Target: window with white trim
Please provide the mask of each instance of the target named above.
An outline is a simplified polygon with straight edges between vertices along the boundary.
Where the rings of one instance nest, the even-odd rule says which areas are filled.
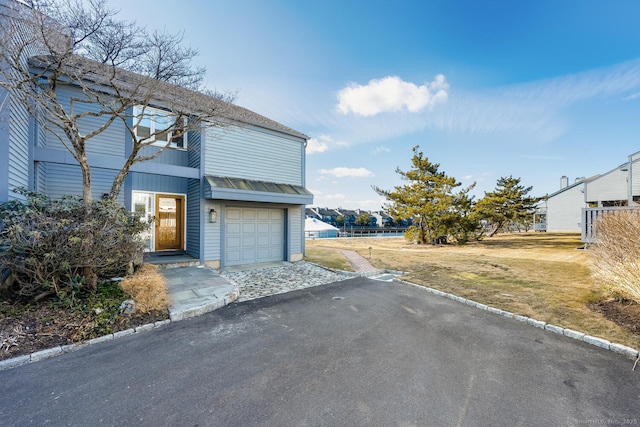
[[[184,131],[187,125],[187,118],[183,116],[183,126],[174,126],[176,117],[169,112],[149,107],[136,106],[134,109],[134,131],[138,140],[152,141],[153,145],[164,146],[170,141],[169,148],[187,149],[187,135]]]

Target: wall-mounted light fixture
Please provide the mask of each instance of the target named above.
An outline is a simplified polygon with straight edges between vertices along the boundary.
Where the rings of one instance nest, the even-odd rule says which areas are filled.
[[[217,214],[216,210],[212,208],[209,212],[209,222],[212,223],[216,223],[217,221]]]

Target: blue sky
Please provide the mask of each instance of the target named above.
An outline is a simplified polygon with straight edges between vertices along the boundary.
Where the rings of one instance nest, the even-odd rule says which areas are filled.
[[[166,0],[110,0],[109,5],[121,10],[121,16],[147,26],[174,32],[184,30],[185,43],[200,50],[199,63],[206,66],[208,87],[221,91],[238,91],[237,103],[311,136],[307,154],[307,186],[315,195],[314,206],[378,210],[385,202],[371,189],[372,184],[388,190],[401,183],[395,169],[409,169],[413,145],[418,145],[427,157],[466,186],[476,181],[476,198],[493,189],[501,176],[520,177],[536,197],[558,191],[562,174],[574,178],[606,172],[625,162],[628,155],[640,150],[640,1],[488,1],[210,0],[177,2]]]

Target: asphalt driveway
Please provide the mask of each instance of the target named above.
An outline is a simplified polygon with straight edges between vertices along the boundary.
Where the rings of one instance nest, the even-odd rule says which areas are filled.
[[[614,353],[428,293],[411,286],[359,278],[231,305],[205,315],[146,332],[103,343],[51,359],[0,372],[0,425],[25,425],[274,426],[482,426],[640,425],[640,372],[631,370],[634,361]]]

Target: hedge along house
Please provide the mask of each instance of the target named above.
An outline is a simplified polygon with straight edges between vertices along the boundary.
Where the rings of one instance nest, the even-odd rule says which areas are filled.
[[[92,196],[98,199],[109,192],[114,179],[132,150],[134,138],[144,138],[155,133],[156,144],[142,148],[149,157],[166,146],[159,156],[132,166],[116,199],[128,209],[140,212],[148,219],[156,218],[145,237],[146,251],[162,253],[186,253],[203,264],[219,269],[227,266],[276,261],[296,261],[302,259],[304,252],[304,207],[312,202],[313,196],[305,187],[305,149],[308,136],[249,110],[191,90],[156,81],[152,97],[139,106],[133,105],[124,113],[129,126],[117,120],[109,124],[107,129],[87,142],[87,157],[91,166]],[[0,119],[0,174],[0,202],[20,198],[12,189],[23,187],[57,198],[67,194],[82,194],[82,176],[79,163],[52,132],[41,127],[38,120],[30,116],[21,104],[4,92],[0,94]],[[67,109],[92,111],[101,109],[87,100],[82,88],[73,77],[74,69],[89,68],[92,87],[100,89],[104,84],[103,100],[113,98],[113,88],[103,83],[112,77],[100,75],[100,64],[75,55],[67,66],[69,78],[56,81],[55,96]],[[217,117],[209,117],[197,126],[185,126],[186,132],[160,132],[176,117],[172,107],[179,104],[186,110],[185,124],[199,121],[201,112],[218,111]],[[124,92],[137,84],[142,76],[118,69],[116,80]],[[27,60],[31,73],[47,75],[48,57],[32,56]],[[86,133],[105,124],[105,117],[87,115],[77,123]]]

